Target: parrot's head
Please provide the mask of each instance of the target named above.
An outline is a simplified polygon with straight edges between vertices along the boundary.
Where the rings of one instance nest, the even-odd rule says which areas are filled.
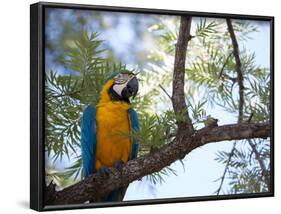
[[[109,96],[111,101],[122,101],[127,103],[131,103],[130,102],[129,98],[133,98],[136,96],[139,87],[137,78],[135,74],[129,71],[121,71],[123,72],[113,73],[107,80],[103,88],[102,94],[106,92]]]
[[[110,96],[113,99],[111,100],[116,100],[128,102],[130,97],[135,97],[138,91],[138,81],[136,77],[133,73],[129,72],[124,72],[118,74],[113,78],[114,82],[113,84],[108,91]]]

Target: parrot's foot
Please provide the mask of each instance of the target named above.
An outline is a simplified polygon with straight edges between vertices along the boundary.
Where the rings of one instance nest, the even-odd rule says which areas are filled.
[[[98,172],[103,178],[108,178],[109,176],[110,171],[106,166],[105,168],[104,166],[100,168]]]
[[[114,166],[117,170],[121,171],[125,164],[122,160],[117,160],[114,165]]]

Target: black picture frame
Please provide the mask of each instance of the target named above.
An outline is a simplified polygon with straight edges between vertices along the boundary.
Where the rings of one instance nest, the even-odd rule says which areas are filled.
[[[274,17],[270,16],[263,16],[236,14],[214,13],[187,11],[166,10],[142,8],[116,7],[95,5],[89,5],[58,3],[39,2],[35,4],[30,5],[30,208],[38,211],[57,210],[84,208],[137,205],[185,202],[219,200],[264,197],[270,197],[274,196]],[[45,172],[44,168],[45,164],[44,155],[44,121],[45,115],[44,102],[45,60],[45,10],[47,8],[67,8],[83,10],[116,11],[121,12],[170,15],[186,15],[206,17],[240,19],[270,21],[270,59],[271,81],[271,113],[270,117],[271,127],[271,176],[272,192],[216,196],[207,196],[180,198],[159,199],[135,201],[126,201],[121,203],[91,204],[59,205],[45,206],[44,201]]]

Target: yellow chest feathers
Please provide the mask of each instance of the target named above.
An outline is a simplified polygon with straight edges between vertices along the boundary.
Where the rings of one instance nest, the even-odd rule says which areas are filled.
[[[127,103],[119,102],[107,102],[98,105],[97,110],[97,136],[96,165],[96,169],[99,170],[101,166],[112,167],[117,160],[121,160],[125,163],[127,162],[130,156],[131,150],[131,140],[129,135],[130,131],[130,123],[128,111],[129,106]]]

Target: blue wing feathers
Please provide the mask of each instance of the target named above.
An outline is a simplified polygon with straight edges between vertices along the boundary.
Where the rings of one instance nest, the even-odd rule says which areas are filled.
[[[135,110],[131,108],[129,110],[130,119],[132,128],[134,131],[138,131],[140,127],[140,126],[137,114]],[[133,137],[132,150],[131,155],[131,159],[133,159],[137,158],[137,156],[139,145],[137,142],[138,141],[134,138]]]
[[[96,171],[95,166],[96,146],[97,142],[96,135],[97,135],[96,130],[96,121],[95,117],[96,113],[96,109],[93,107],[89,105],[84,111],[83,113],[81,127],[81,139],[82,155],[82,159],[84,174],[86,177]]]

